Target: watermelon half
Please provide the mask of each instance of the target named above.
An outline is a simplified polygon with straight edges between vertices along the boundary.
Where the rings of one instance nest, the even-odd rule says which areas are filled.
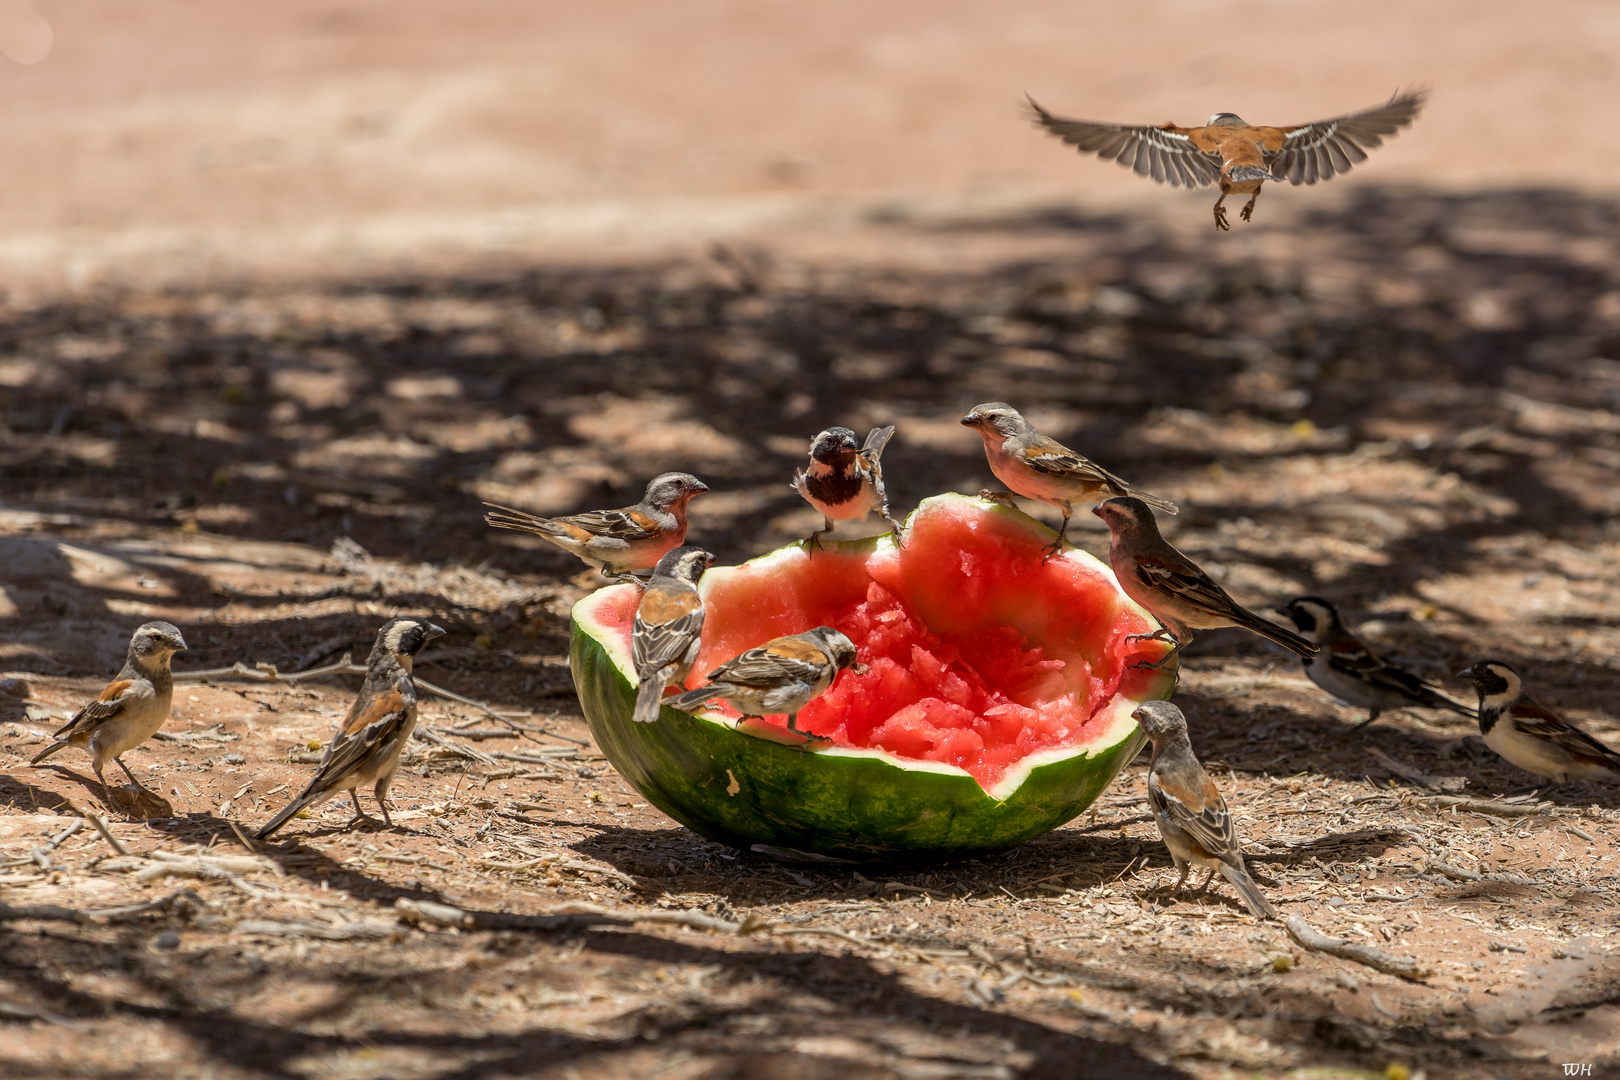
[[[711,568],[701,581],[707,614],[703,647],[689,686],[729,657],[772,638],[827,623],[850,636],[868,672],[843,671],[829,691],[799,714],[798,727],[828,739],[808,744],[785,730],[785,716],[738,722],[724,703],[688,714],[666,706],[654,725],[630,721],[636,686],[630,651],[631,622],[640,593],[630,584],[603,588],[574,606],[570,667],[592,733],[608,760],[651,804],[707,838],[788,859],[917,862],[964,858],[1013,845],[1062,825],[1082,812],[1136,754],[1145,738],[1130,714],[1141,701],[1170,696],[1176,673],[1128,668],[1131,661],[1158,659],[1166,645],[1124,640],[1157,625],[1120,590],[1110,569],[1076,548],[1042,564],[1053,531],[1014,508],[981,499],[945,494],[926,501],[908,518],[903,548],[889,535],[808,551],[801,542],[737,566]]]

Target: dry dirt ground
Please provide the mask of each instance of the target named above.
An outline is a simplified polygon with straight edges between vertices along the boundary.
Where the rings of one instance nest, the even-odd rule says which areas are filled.
[[[886,467],[897,504],[989,482],[977,440],[955,422],[977,400],[1019,403],[1047,430],[1184,506],[1170,537],[1254,605],[1309,592],[1334,597],[1374,643],[1462,695],[1450,672],[1485,654],[1515,663],[1544,701],[1619,746],[1620,264],[1615,203],[1551,190],[1451,196],[1365,186],[1339,207],[1302,213],[1293,228],[1213,238],[1145,216],[1063,210],[971,219],[883,217],[858,232],[887,265],[743,247],[686,260],[212,290],[110,291],[8,307],[0,320],[0,566],[0,901],[92,913],[81,921],[10,918],[0,936],[0,1069],[6,1076],[895,1078],[1556,1076],[1563,1061],[1620,1076],[1616,791],[1592,784],[1523,799],[1531,778],[1501,763],[1455,718],[1401,712],[1367,729],[1303,680],[1291,658],[1242,635],[1207,634],[1187,658],[1178,695],[1273,898],[1323,931],[1422,962],[1415,982],[1311,951],[1243,913],[1227,889],[1171,898],[1172,868],[1144,808],[1140,759],[1082,820],[992,859],[928,868],[783,866],[708,843],[647,807],[594,751],[565,669],[568,607],[594,583],[567,557],[480,524],[483,498],[554,512],[631,502],[649,473],[690,467],[716,490],[694,503],[692,537],[732,561],[800,537],[815,521],[785,484],[818,428],[897,423]],[[394,612],[429,613],[452,631],[419,664],[421,677],[515,716],[516,730],[469,706],[436,699],[395,790],[395,830],[345,832],[346,807],[329,805],[251,853],[238,838],[302,785],[355,680],[184,682],[166,738],[127,755],[151,796],[120,788],[106,806],[79,751],[28,768],[46,733],[112,674],[132,626],[155,616],[179,623],[192,645],[180,668],[317,668],[355,650]],[[486,913],[575,915],[495,929],[446,927],[423,902]],[[122,856],[78,812],[106,815]]]

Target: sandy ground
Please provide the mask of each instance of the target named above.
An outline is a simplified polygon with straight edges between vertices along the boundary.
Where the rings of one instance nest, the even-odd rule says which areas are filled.
[[[1178,694],[1272,897],[1323,931],[1420,962],[1417,982],[1302,949],[1279,927],[1250,920],[1225,889],[1172,898],[1169,859],[1142,807],[1145,762],[1138,760],[1080,821],[992,859],[925,869],[784,867],[705,842],[648,807],[596,753],[567,679],[567,611],[597,581],[564,555],[481,525],[483,499],[553,513],[630,502],[653,471],[690,467],[716,489],[693,504],[692,538],[733,562],[803,536],[817,521],[785,484],[820,427],[898,424],[886,467],[897,506],[990,482],[976,438],[955,422],[976,401],[1012,400],[1053,434],[1184,506],[1169,535],[1250,604],[1327,594],[1375,644],[1462,697],[1452,671],[1485,654],[1515,663],[1543,701],[1617,747],[1620,263],[1614,148],[1598,138],[1615,85],[1620,23],[1606,5],[1184,4],[457,4],[151,4],[41,3],[51,52],[29,67],[0,60],[0,132],[9,148],[0,245],[0,902],[95,913],[85,922],[8,917],[0,934],[0,1071],[8,1076],[900,1078],[1557,1076],[1568,1061],[1620,1076],[1615,791],[1592,784],[1538,796],[1455,718],[1404,712],[1367,728],[1304,681],[1291,658],[1238,635],[1209,634],[1190,652]],[[308,669],[366,649],[379,622],[401,610],[429,614],[452,631],[422,659],[423,678],[521,717],[517,733],[467,705],[435,700],[395,790],[396,830],[345,832],[346,807],[329,805],[254,852],[238,840],[304,782],[355,681],[183,683],[168,735],[127,756],[149,795],[118,787],[106,803],[80,752],[29,769],[47,731],[103,685],[140,620],[171,618],[193,644],[181,667]],[[1420,123],[1328,187],[1266,192],[1254,224],[1215,235],[1206,193],[1172,193],[1068,152],[1017,118],[1024,90],[1056,110],[1105,119],[1193,122],[1220,108],[1285,123],[1357,109],[1417,81],[1435,87]],[[570,916],[489,930],[444,926],[423,902],[497,915]],[[0,6],[0,53],[23,55],[44,39],[16,3]],[[1099,554],[1104,536],[1083,514],[1074,539]],[[121,855],[78,812],[106,814]]]

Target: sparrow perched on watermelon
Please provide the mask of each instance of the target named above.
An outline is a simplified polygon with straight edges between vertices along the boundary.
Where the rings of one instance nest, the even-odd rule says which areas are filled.
[[[169,718],[172,706],[173,680],[170,665],[173,653],[188,649],[180,630],[169,622],[153,621],[142,625],[132,635],[123,668],[94,700],[82,708],[52,736],[56,740],[31,760],[36,766],[69,745],[91,751],[93,769],[110,803],[110,793],[105,785],[104,768],[109,761],[116,763],[139,789],[143,787],[121,760],[121,754],[151,739]]]
[[[1029,98],[1035,121],[1044,129],[1083,152],[1093,152],[1105,160],[1112,159],[1157,182],[1188,188],[1218,183],[1222,192],[1214,207],[1215,225],[1222,232],[1229,229],[1223,204],[1229,194],[1250,194],[1240,218],[1250,222],[1260,189],[1266,181],[1312,184],[1346,171],[1367,158],[1366,152],[1414,120],[1425,102],[1424,90],[1395,95],[1387,104],[1338,118],[1282,127],[1254,126],[1230,112],[1215,113],[1202,127],[1127,125],[1055,117]]]
[[[686,508],[690,499],[711,489],[688,473],[672,472],[659,475],[649,483],[642,501],[634,506],[545,519],[516,509],[487,503],[492,509],[485,522],[493,527],[532,533],[572,554],[610,578],[642,584],[633,573],[651,570],[666,552],[683,544],[687,529]]]
[[[1040,433],[1017,411],[1001,401],[977,405],[960,421],[981,436],[990,470],[1014,494],[1059,508],[1063,514],[1063,524],[1048,551],[1047,559],[1061,551],[1074,504],[1092,502],[1117,496],[1133,496],[1166,513],[1177,514],[1176,504],[1138,489],[1060,443]]]
[[[318,805],[342,791],[350,791],[356,813],[350,825],[369,819],[360,806],[358,788],[371,784],[386,825],[392,827],[385,795],[416,725],[418,696],[412,675],[414,657],[426,643],[446,633],[427,619],[407,616],[391,619],[380,628],[366,665],[367,669],[360,692],[305,789],[257,832],[256,839],[267,839],[304,808]]]
[[[1561,784],[1571,780],[1595,780],[1620,783],[1620,755],[1526,695],[1521,678],[1511,666],[1495,660],[1482,660],[1458,673],[1471,681],[1479,696],[1478,724],[1486,745],[1516,767]]]
[[[1130,496],[1107,499],[1092,511],[1111,528],[1110,563],[1123,591],[1161,622],[1161,629],[1151,634],[1134,636],[1139,640],[1173,639],[1176,645],[1156,662],[1137,662],[1134,666],[1158,668],[1192,642],[1192,630],[1236,626],[1252,631],[1308,660],[1319,652],[1319,646],[1241,606],[1199,566],[1162,538],[1150,507],[1140,499]]]
[[[1376,721],[1385,709],[1415,708],[1442,709],[1472,718],[1475,711],[1443,695],[1415,675],[1384,660],[1345,628],[1337,610],[1327,601],[1317,597],[1299,597],[1276,610],[1290,619],[1302,635],[1322,648],[1316,656],[1303,661],[1304,670],[1312,682],[1343,703],[1369,710],[1369,716],[1351,730],[1358,730]]]
[[[867,667],[856,662],[856,645],[843,633],[829,626],[820,626],[803,633],[779,637],[740,654],[709,673],[707,684],[669,699],[665,704],[686,712],[717,698],[727,701],[747,718],[786,714],[788,730],[807,739],[819,738],[796,728],[797,713],[828,689],[840,671],[850,668],[863,675]]]
[[[1247,872],[1240,843],[1224,798],[1191,749],[1184,713],[1177,706],[1165,701],[1151,701],[1138,706],[1132,714],[1152,742],[1153,749],[1148,784],[1148,800],[1156,822],[1180,876],[1173,891],[1180,892],[1193,865],[1210,870],[1199,892],[1206,890],[1217,870],[1234,886],[1255,918],[1277,918],[1278,913]]]
[[[632,625],[632,659],[639,683],[632,721],[650,724],[658,719],[660,705],[667,686],[684,684],[699,653],[705,612],[697,586],[705,570],[714,563],[716,556],[697,547],[680,547],[665,554],[655,568],[650,583],[641,596]]]
[[[792,487],[824,517],[824,528],[813,532],[808,539],[810,546],[819,546],[821,536],[833,530],[833,521],[859,520],[875,510],[889,524],[898,543],[901,535],[900,524],[891,516],[881,468],[881,454],[896,428],[891,425],[870,430],[863,445],[857,445],[854,430],[835,426],[819,433],[811,443],[809,467],[796,475]]]

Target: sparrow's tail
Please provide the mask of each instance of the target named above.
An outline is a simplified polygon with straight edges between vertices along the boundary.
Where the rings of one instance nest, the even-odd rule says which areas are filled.
[[[1278,913],[1240,863],[1221,861],[1220,868],[1222,875],[1237,889],[1246,905],[1255,917],[1275,919],[1279,917]]]
[[[1423,704],[1428,707],[1450,711],[1469,718],[1477,718],[1477,711],[1444,695],[1426,687],[1422,697]]]
[[[653,723],[659,719],[660,707],[666,685],[665,671],[662,669],[641,679],[631,720],[640,723]]]
[[[257,840],[266,840],[299,812],[310,806],[318,804],[336,792],[332,791],[314,792],[308,788],[294,799],[254,835]]]
[[[1140,500],[1156,510],[1171,515],[1177,515],[1179,511],[1177,505],[1163,498],[1127,485],[1125,493]]]
[[[721,688],[712,683],[702,687],[688,691],[663,701],[663,704],[682,711],[690,711],[718,696]]]
[[[535,516],[516,509],[489,503],[484,504],[492,509],[485,517],[486,523],[492,527],[541,534],[553,533],[557,530],[548,519]]]
[[[1233,618],[1237,624],[1262,636],[1306,660],[1313,658],[1319,653],[1320,647],[1307,639],[1240,606],[1234,605]]]
[[[64,739],[49,746],[33,758],[29,764],[36,765],[40,763],[71,744]]]
[[[1234,167],[1230,172],[1229,179],[1234,182],[1261,181],[1276,181],[1280,182],[1283,178],[1274,175],[1265,166],[1246,165]]]

